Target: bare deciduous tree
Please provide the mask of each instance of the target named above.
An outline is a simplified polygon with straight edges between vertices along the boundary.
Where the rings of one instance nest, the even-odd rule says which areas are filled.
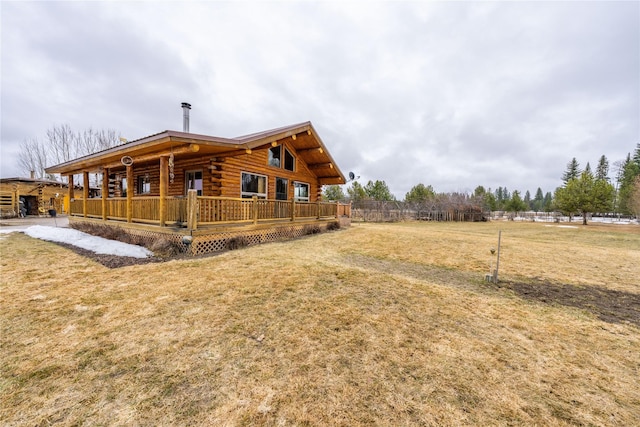
[[[44,170],[47,166],[47,154],[45,146],[36,139],[29,139],[24,141],[21,152],[19,154],[18,159],[19,165],[24,172],[28,175],[33,171],[36,178],[44,178],[45,174]]]
[[[22,148],[18,156],[18,161],[23,173],[28,174],[34,170],[36,178],[55,178],[46,175],[44,169],[49,166],[69,161],[73,159],[112,147],[119,144],[119,135],[114,129],[96,130],[90,128],[81,132],[74,132],[68,124],[62,125],[55,125],[46,131],[46,140],[29,139],[24,141]]]

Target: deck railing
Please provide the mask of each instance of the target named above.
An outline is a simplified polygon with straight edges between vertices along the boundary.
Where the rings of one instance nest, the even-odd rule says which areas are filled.
[[[315,218],[320,219],[350,215],[350,205],[333,202],[305,202],[277,200],[232,198],[199,196],[194,195],[187,197],[166,197],[164,205],[166,210],[164,221],[162,221],[162,206],[160,196],[132,197],[128,208],[128,198],[107,198],[103,208],[103,199],[74,199],[70,201],[70,215],[121,221],[128,221],[136,223],[161,224],[185,226],[194,229],[201,225],[215,225],[253,223]]]

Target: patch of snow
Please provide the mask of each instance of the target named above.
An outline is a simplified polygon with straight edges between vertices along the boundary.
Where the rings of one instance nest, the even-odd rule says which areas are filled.
[[[11,230],[14,231],[21,231],[25,234],[31,237],[49,241],[69,244],[100,254],[114,255],[138,258],[146,258],[154,254],[146,248],[117,241],[111,240],[81,232],[77,230],[69,228],[60,228],[45,226],[35,225],[22,230]]]

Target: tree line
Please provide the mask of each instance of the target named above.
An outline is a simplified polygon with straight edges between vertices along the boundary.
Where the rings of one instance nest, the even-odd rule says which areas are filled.
[[[505,211],[517,213],[526,211],[543,212],[559,212],[570,217],[581,214],[585,225],[589,214],[607,214],[640,215],[640,143],[633,152],[628,154],[625,160],[614,162],[615,174],[614,181],[609,177],[610,165],[605,155],[601,155],[594,172],[588,162],[583,170],[575,157],[571,160],[561,178],[563,184],[552,192],[544,192],[539,186],[533,196],[528,190],[523,194],[517,190],[511,192],[505,187],[499,187],[495,190],[479,185],[472,194],[448,193],[437,193],[431,185],[417,184],[406,194],[403,201],[421,208],[427,205],[440,207],[463,206],[474,208],[479,206],[485,211]],[[323,193],[324,200],[334,200],[360,202],[369,200],[380,201],[397,201],[384,180],[370,181],[363,186],[355,180],[347,187],[345,193],[341,185],[326,186]]]

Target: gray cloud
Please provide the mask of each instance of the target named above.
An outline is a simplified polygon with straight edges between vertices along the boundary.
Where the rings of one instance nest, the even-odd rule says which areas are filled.
[[[603,153],[613,162],[633,149],[640,136],[640,5],[636,2],[429,2],[376,2],[260,3],[197,2],[193,3],[45,2],[41,3],[2,3],[2,176],[17,175],[15,152],[25,138],[42,136],[55,123],[68,123],[74,128],[114,128],[130,139],[181,126],[180,101],[193,103],[191,131],[222,136],[235,136],[311,119],[343,171],[353,170],[365,180],[384,179],[399,198],[418,182],[431,185],[438,191],[472,191],[477,185],[534,191],[539,186],[553,192],[567,163],[574,155],[582,164],[595,163]]]

